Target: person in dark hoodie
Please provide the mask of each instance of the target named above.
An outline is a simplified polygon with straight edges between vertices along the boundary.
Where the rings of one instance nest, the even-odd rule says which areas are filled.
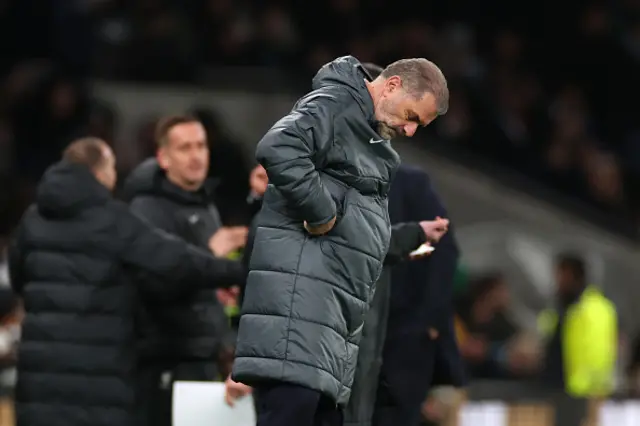
[[[137,298],[143,294],[152,294],[158,299],[177,300],[201,289],[232,285],[246,275],[241,263],[213,257],[209,253],[152,228],[130,212],[128,207],[110,196],[116,181],[115,156],[105,142],[95,138],[85,138],[74,142],[65,150],[62,161],[49,168],[38,186],[35,205],[28,208],[21,221],[9,249],[9,269],[12,288],[22,297],[26,314],[22,327],[22,338],[18,355],[18,379],[15,396],[18,426],[136,426],[140,424],[136,417],[137,393],[135,381],[137,354],[134,324]],[[162,283],[150,281],[136,283],[131,279],[137,270],[164,277]]]
[[[349,400],[364,321],[389,248],[391,229],[387,207],[387,195],[400,159],[390,144],[390,139],[400,135],[413,136],[419,126],[427,125],[448,108],[448,92],[446,80],[438,67],[425,59],[405,59],[389,65],[378,79],[373,80],[357,59],[347,55],[323,66],[313,80],[313,91],[298,101],[291,112],[272,127],[258,144],[256,156],[267,172],[269,183],[259,215],[240,321],[232,379],[254,387],[258,408],[258,425],[301,426],[317,424],[342,424],[342,409]],[[432,223],[427,236],[436,241],[445,232],[448,221],[441,219]]]
[[[209,156],[206,131],[200,121],[190,116],[168,116],[158,121],[155,136],[158,149],[157,156],[144,162],[133,171],[125,183],[124,196],[130,202],[131,210],[154,226],[222,257],[229,255],[245,244],[247,233],[246,227],[224,227],[215,202],[215,182],[207,179]],[[226,316],[214,289],[204,289],[179,300],[168,301],[149,298],[142,300],[138,329],[139,343],[141,349],[140,378],[145,397],[140,403],[140,410],[145,412],[149,425],[171,426],[172,386],[174,380],[211,381],[226,377],[228,371],[223,371],[225,358],[229,358],[233,352],[233,336]],[[146,277],[140,279],[162,282],[162,277]]]

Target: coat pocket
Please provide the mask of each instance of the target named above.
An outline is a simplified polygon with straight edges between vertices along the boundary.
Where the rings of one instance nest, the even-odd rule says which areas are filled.
[[[336,205],[336,222],[333,228],[325,235],[332,236],[336,236],[341,235],[340,231],[345,225],[345,221],[349,222],[348,221],[350,207],[355,189],[350,188],[340,197],[336,196],[332,196]]]

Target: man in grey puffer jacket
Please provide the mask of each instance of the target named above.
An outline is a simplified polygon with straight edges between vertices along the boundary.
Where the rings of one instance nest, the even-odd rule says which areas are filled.
[[[314,90],[298,101],[291,113],[276,123],[259,143],[256,156],[267,172],[270,182],[259,216],[239,328],[233,379],[254,387],[258,406],[258,426],[301,426],[342,424],[340,409],[349,399],[363,323],[389,246],[390,226],[387,208],[387,194],[400,159],[388,141],[399,135],[412,136],[420,125],[425,126],[447,110],[449,96],[445,78],[437,67],[425,59],[406,59],[392,64],[374,81],[354,57],[342,57],[322,67],[312,82]],[[445,220],[434,222],[433,232],[436,239],[446,228]]]

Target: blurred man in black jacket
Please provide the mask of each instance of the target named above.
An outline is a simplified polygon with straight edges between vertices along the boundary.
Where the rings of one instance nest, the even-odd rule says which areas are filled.
[[[155,137],[158,148],[157,159],[146,160],[132,172],[125,185],[125,197],[130,200],[132,211],[162,230],[179,237],[199,247],[211,250],[217,257],[226,257],[245,244],[247,231],[244,227],[224,228],[214,200],[215,183],[207,180],[209,153],[205,129],[197,119],[187,116],[170,116],[158,121]],[[147,387],[149,424],[155,426],[171,426],[172,384],[174,380],[211,381],[220,378],[219,361],[224,351],[233,352],[233,341],[227,318],[212,289],[204,289],[198,293],[170,303],[150,298],[145,300],[139,326],[139,339],[141,346],[141,377]]]
[[[420,408],[426,397],[430,387],[437,385],[461,386],[463,382],[462,364],[455,339],[453,324],[453,280],[459,253],[451,225],[448,231],[435,247],[435,251],[428,257],[418,261],[401,263],[394,268],[391,281],[389,317],[377,398],[373,426],[417,426],[421,418]],[[423,220],[429,218],[448,215],[425,172],[417,168],[402,165],[399,169],[389,195],[389,212],[392,223]]]
[[[136,393],[135,376],[137,357],[134,318],[138,293],[153,294],[157,299],[176,300],[200,289],[232,284],[245,275],[241,264],[212,256],[180,240],[154,230],[130,212],[127,206],[110,197],[116,178],[114,156],[106,143],[93,137],[74,142],[64,151],[63,161],[48,169],[37,189],[36,202],[25,214],[9,251],[9,264],[12,287],[23,298],[26,312],[19,351],[18,380],[16,391],[17,425],[25,426],[139,426],[135,411],[140,395]],[[163,278],[162,284],[150,281],[135,286],[130,277],[131,272],[141,270]]]

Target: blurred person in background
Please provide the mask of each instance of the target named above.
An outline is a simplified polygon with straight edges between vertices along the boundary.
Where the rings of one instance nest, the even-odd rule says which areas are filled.
[[[74,141],[64,152],[63,160],[50,167],[39,184],[35,203],[25,213],[9,249],[9,268],[12,288],[23,299],[26,310],[18,356],[18,379],[15,396],[18,426],[132,426],[141,424],[135,417],[138,397],[135,382],[137,359],[135,320],[137,292],[154,294],[167,300],[177,300],[200,289],[231,285],[244,277],[244,269],[239,262],[216,258],[207,252],[153,229],[131,213],[126,205],[113,199],[111,193],[116,183],[115,156],[106,143],[96,138],[85,138]],[[133,287],[132,273],[141,270],[163,278],[162,283],[145,282]]]
[[[9,238],[3,235],[0,235],[0,288],[9,288],[10,284],[9,279],[8,256]]]
[[[200,121],[190,116],[168,116],[159,120],[156,127],[157,158],[147,159],[131,173],[126,182],[124,192],[133,212],[154,226],[201,248],[209,250],[217,257],[226,257],[245,245],[247,234],[246,227],[224,227],[217,207],[214,201],[215,181],[208,180],[209,154],[207,135]],[[171,415],[173,380],[211,381],[226,377],[229,371],[219,371],[226,353],[233,353],[233,339],[227,318],[214,289],[203,289],[178,300],[167,300],[148,298],[143,302],[138,328],[138,336],[141,355],[139,371],[145,398],[139,407],[146,412],[149,425],[171,425]],[[155,281],[161,286],[163,277],[142,277]],[[229,290],[219,290],[223,299]],[[237,290],[230,292],[235,295]]]
[[[539,365],[539,352],[534,350],[527,351],[528,347],[522,343],[525,335],[509,317],[508,310],[510,303],[510,292],[504,276],[500,273],[489,273],[478,278],[470,284],[469,292],[456,302],[456,321],[457,335],[461,353],[471,378],[476,379],[516,379],[529,376]]]
[[[23,312],[22,305],[18,297],[10,287],[0,287],[0,389],[7,389],[12,387],[15,383],[15,377],[13,367],[15,366],[17,351],[20,335],[20,327],[23,317]]]
[[[0,287],[0,424],[15,425],[13,403],[9,401],[6,397],[13,394],[16,380],[16,370],[17,352],[20,339],[20,329],[23,317],[23,312],[22,305],[18,297],[9,286],[8,281],[6,286]]]
[[[630,394],[634,397],[640,397],[640,339],[637,335],[636,337],[632,342],[631,352],[631,356],[627,371],[628,375],[628,387]]]
[[[543,375],[546,383],[553,389],[563,390],[570,396],[579,398],[602,397],[609,395],[614,390],[615,369],[617,357],[618,337],[617,315],[615,305],[594,286],[587,283],[587,272],[584,260],[578,255],[571,253],[560,253],[556,259],[556,308],[541,312],[538,321],[539,329],[547,339],[546,355]]]
[[[262,205],[262,200],[268,186],[268,176],[263,166],[259,164],[251,170],[249,181],[250,191],[246,200],[250,206],[251,211],[252,223],[256,218],[256,216]]]
[[[640,397],[640,336],[636,335],[635,339],[633,339],[631,343],[631,347],[629,365],[627,366],[628,380],[628,388],[631,395],[636,398]]]
[[[394,267],[391,279],[388,321],[382,355],[382,365],[376,379],[378,383],[371,384],[371,388],[377,388],[373,425],[382,426],[401,424],[409,426],[418,426],[421,416],[421,406],[431,386],[440,385],[463,386],[462,364],[455,339],[453,324],[453,283],[459,252],[451,226],[448,231],[435,246],[435,251],[425,259],[401,263]],[[398,170],[389,195],[389,213],[392,223],[412,222],[434,217],[447,217],[447,212],[432,186],[428,175],[423,170],[402,164]]]
[[[434,64],[424,59],[406,59],[392,64],[374,81],[356,58],[347,55],[323,66],[313,80],[313,91],[298,101],[291,113],[275,124],[258,144],[256,156],[267,172],[269,184],[258,220],[239,328],[232,379],[256,387],[259,426],[281,425],[343,424],[341,409],[349,400],[364,319],[388,249],[391,235],[387,209],[387,196],[399,159],[388,140],[400,135],[413,136],[419,126],[428,124],[448,108],[448,91],[445,78]],[[437,221],[434,232],[442,232],[448,222]]]

